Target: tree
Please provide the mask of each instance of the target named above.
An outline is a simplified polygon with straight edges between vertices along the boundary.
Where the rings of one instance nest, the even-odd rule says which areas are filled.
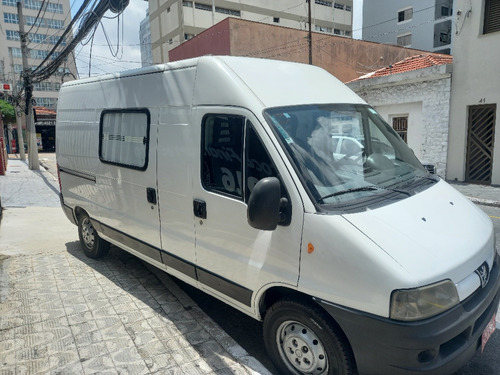
[[[0,100],[0,113],[2,114],[3,118],[4,124],[15,123],[16,121],[16,117],[15,108],[9,103],[3,100]]]

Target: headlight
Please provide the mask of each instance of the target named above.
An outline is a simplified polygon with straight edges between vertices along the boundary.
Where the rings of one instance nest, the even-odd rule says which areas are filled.
[[[423,319],[436,315],[447,310],[457,304],[459,301],[458,293],[454,284],[451,280],[445,280],[440,282],[419,288],[411,289],[393,290],[391,297],[390,318],[395,320],[412,321]]]

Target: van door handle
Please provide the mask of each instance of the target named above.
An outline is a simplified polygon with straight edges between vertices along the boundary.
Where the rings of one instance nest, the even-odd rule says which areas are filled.
[[[157,204],[157,200],[156,191],[154,188],[147,188],[146,192],[147,194],[147,201],[152,204]]]
[[[193,202],[193,212],[196,218],[197,217],[198,217],[202,219],[206,219],[207,217],[206,202],[202,200],[196,199]]]

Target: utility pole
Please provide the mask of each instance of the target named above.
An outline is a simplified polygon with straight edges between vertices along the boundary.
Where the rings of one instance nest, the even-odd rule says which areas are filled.
[[[311,17],[311,0],[307,0],[308,4],[308,26],[309,24],[308,31],[308,40],[309,60],[309,64],[312,65],[312,27],[311,22],[312,24]]]
[[[23,69],[23,78],[25,94],[26,108],[25,112],[28,135],[28,164],[30,170],[39,170],[38,148],[37,146],[36,133],[33,115],[32,97],[33,87],[31,72],[29,68],[28,61],[27,36],[24,31],[24,20],[22,8],[22,4],[19,0],[17,3],[17,7],[21,45]]]
[[[24,147],[24,141],[22,129],[22,112],[19,101],[17,85],[15,78],[14,59],[13,61],[12,49],[9,49],[10,65],[11,65],[12,79],[12,92],[15,103],[13,103],[15,110],[16,115],[17,133],[17,138],[18,142],[17,146],[20,156],[20,160],[25,161],[26,157]]]

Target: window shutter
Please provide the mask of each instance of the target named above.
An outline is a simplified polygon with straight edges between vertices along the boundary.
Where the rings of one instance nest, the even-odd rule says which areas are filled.
[[[500,31],[500,0],[486,0],[485,7],[485,11],[484,24],[483,33],[485,34]]]

